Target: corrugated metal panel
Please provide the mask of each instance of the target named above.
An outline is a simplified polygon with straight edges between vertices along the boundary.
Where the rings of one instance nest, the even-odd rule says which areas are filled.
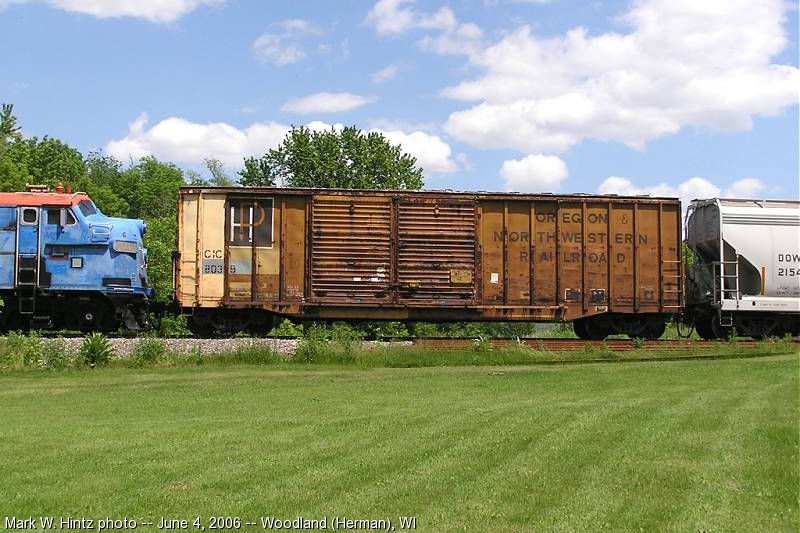
[[[313,201],[312,212],[311,283],[313,297],[328,301],[366,301],[385,300],[390,298],[391,228],[391,198],[354,196],[350,197],[316,195]]]
[[[398,207],[398,274],[399,296],[400,300],[435,300],[441,303],[452,300],[462,303],[474,300],[475,256],[475,202],[441,199],[420,201],[400,200]]]

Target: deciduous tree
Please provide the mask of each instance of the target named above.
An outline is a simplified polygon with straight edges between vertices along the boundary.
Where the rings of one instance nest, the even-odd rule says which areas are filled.
[[[365,133],[354,127],[316,131],[302,126],[291,130],[277,149],[271,149],[258,161],[245,162],[245,171],[248,177],[253,176],[267,180],[276,180],[285,186],[324,188],[390,189],[420,189],[423,184],[423,174],[414,157],[402,151],[400,146],[391,144],[382,134],[375,132]]]

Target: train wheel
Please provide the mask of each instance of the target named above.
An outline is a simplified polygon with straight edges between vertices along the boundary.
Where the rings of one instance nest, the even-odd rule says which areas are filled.
[[[586,324],[585,320],[574,320],[573,323],[573,329],[576,335],[579,339],[586,340],[590,340],[589,334],[586,328]]]
[[[702,339],[707,340],[713,340],[717,338],[714,333],[711,323],[711,319],[700,318],[695,320],[695,329],[698,334]]]
[[[606,320],[601,317],[587,318],[585,327],[590,339],[595,340],[603,340],[607,338],[610,333],[610,328]]]
[[[729,326],[721,326],[718,316],[714,316],[711,320],[711,328],[714,335],[714,338],[726,340],[731,336],[733,332],[733,328]]]
[[[660,338],[664,333],[666,329],[666,322],[662,319],[655,319],[650,321],[644,329],[642,335],[645,339],[650,340],[656,340]]]
[[[210,338],[214,337],[215,333],[213,326],[207,321],[201,318],[199,321],[195,315],[189,315],[187,318],[187,327],[192,333],[194,337],[201,338]]]
[[[610,329],[605,320],[600,317],[595,317],[576,320],[573,323],[573,328],[577,336],[584,340],[604,340],[610,333]]]

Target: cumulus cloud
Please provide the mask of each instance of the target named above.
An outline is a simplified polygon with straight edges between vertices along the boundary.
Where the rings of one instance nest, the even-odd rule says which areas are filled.
[[[389,65],[384,68],[377,71],[370,76],[372,83],[378,84],[383,83],[392,79],[395,77],[399,70],[398,65],[393,63]]]
[[[422,12],[414,9],[415,0],[379,0],[368,13],[364,23],[373,26],[378,34],[384,36],[397,36],[412,30],[431,30],[440,32],[434,36],[427,36],[420,40],[419,44],[422,49],[441,54],[471,54],[477,52],[483,44],[483,32],[477,25],[470,23],[460,23],[451,9],[447,7],[443,7],[432,13]]]
[[[106,152],[120,160],[135,159],[151,155],[161,159],[185,163],[200,163],[205,159],[210,157],[218,159],[227,165],[240,166],[244,156],[263,154],[267,148],[276,146],[283,140],[290,127],[273,122],[256,123],[244,129],[239,129],[226,123],[215,123],[201,124],[188,121],[182,118],[172,117],[162,120],[147,130],[148,116],[143,113],[129,125],[129,132],[123,139],[110,141],[105,148]]]
[[[171,22],[178,19],[202,5],[221,4],[226,0],[82,0],[0,0],[0,9],[10,4],[37,1],[66,11],[75,12],[91,15],[99,18],[136,17],[159,23]]]
[[[367,14],[364,23],[375,27],[378,34],[383,35],[399,35],[411,29],[440,29],[444,30],[453,28],[456,24],[455,16],[450,8],[444,7],[432,14],[421,13],[413,9],[414,0],[379,0]]]
[[[362,96],[346,92],[335,93],[323,92],[319,92],[302,98],[289,100],[281,108],[282,111],[294,112],[302,114],[319,113],[334,113],[352,110],[372,102],[376,99],[375,98]]]
[[[504,181],[506,191],[525,192],[552,192],[558,190],[562,181],[568,176],[568,170],[564,161],[557,157],[538,154],[533,154],[518,160],[505,160],[501,168],[500,174]]]
[[[675,133],[685,126],[707,127],[722,131],[737,131],[751,128],[753,115],[771,116],[798,102],[800,68],[771,62],[789,44],[783,25],[788,4],[780,0],[704,0],[640,0],[619,19],[631,29],[626,33],[611,32],[593,36],[582,26],[552,38],[538,37],[529,26],[522,26],[494,44],[470,55],[470,65],[485,72],[479,77],[445,89],[443,95],[452,99],[476,102],[472,107],[452,113],[445,125],[446,133],[481,148],[514,148],[526,153],[563,152],[585,138],[620,142],[641,150],[647,141]]]
[[[674,186],[666,183],[661,183],[651,186],[637,186],[628,177],[611,176],[602,182],[596,191],[601,194],[636,195],[648,195],[662,197],[679,197],[685,207],[692,199],[702,199],[718,197],[755,198],[762,192],[766,190],[766,185],[760,180],[753,178],[746,178],[735,181],[725,188],[719,186],[702,177],[692,177]]]
[[[436,174],[454,173],[460,168],[452,158],[452,148],[438,136],[419,131],[408,133],[398,130],[386,130],[374,129],[373,131],[379,132],[393,144],[399,144],[404,151],[416,157],[418,165],[427,173]]]
[[[287,19],[273,25],[273,30],[262,34],[252,44],[254,54],[260,60],[280,67],[300,61],[307,56],[305,41],[309,36],[322,35],[322,30],[313,24],[303,19]]]
[[[130,124],[127,135],[121,139],[111,141],[105,145],[105,152],[123,161],[130,159],[136,160],[146,156],[188,164],[199,164],[209,157],[215,158],[230,166],[239,167],[244,157],[264,154],[267,149],[277,147],[291,128],[287,125],[274,122],[257,122],[243,129],[224,123],[200,124],[176,117],[167,118],[147,129],[148,117],[143,113]],[[459,167],[453,160],[451,147],[438,136],[419,131],[387,130],[373,129],[384,135],[391,143],[400,145],[402,149],[417,158],[418,163],[427,173],[436,174],[455,172]],[[311,121],[305,126],[314,131],[342,130],[343,125],[339,123],[332,124],[321,121]]]
[[[735,198],[751,199],[760,197],[766,190],[766,184],[760,180],[753,178],[745,178],[735,182],[725,189],[724,196]]]

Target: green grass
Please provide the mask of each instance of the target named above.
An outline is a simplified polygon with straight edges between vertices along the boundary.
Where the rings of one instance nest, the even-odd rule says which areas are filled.
[[[260,516],[382,518],[415,515],[419,531],[797,531],[800,524],[798,505],[799,356],[788,355],[748,359],[543,367],[477,367],[405,369],[372,369],[252,365],[202,368],[72,370],[56,372],[16,372],[0,377],[0,510],[0,516],[128,517],[139,521],[178,518],[233,516],[258,522]]]

